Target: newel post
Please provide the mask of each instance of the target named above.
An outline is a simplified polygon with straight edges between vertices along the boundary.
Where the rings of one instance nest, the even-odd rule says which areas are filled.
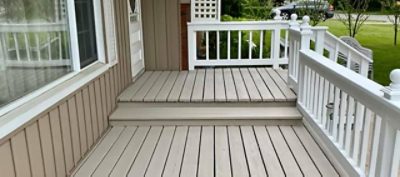
[[[394,162],[395,158],[394,157],[394,152],[396,151],[395,146],[396,140],[399,135],[398,129],[399,127],[399,123],[397,119],[399,117],[389,117],[382,115],[381,131],[379,137],[377,158],[376,162],[377,166],[376,168],[369,172],[374,176],[379,177],[398,176],[397,175],[398,162]],[[400,103],[400,69],[396,69],[391,72],[390,76],[391,84],[386,88],[382,90],[384,93],[384,97],[392,102],[395,102],[395,104]],[[393,174],[394,171],[397,174]]]
[[[309,26],[310,18],[309,16],[305,16],[304,15],[302,24],[300,25],[301,33],[301,50],[308,49],[310,49],[310,43],[313,32],[312,32],[310,24]]]
[[[273,63],[273,67],[274,69],[278,69],[279,68],[280,50],[280,36],[281,28],[276,26],[272,32],[271,49],[271,58]],[[281,15],[281,11],[280,10],[276,10],[275,13],[276,14],[274,18],[275,21],[281,21],[282,19]]]
[[[400,101],[400,69],[396,69],[391,72],[390,77],[391,82],[390,86],[386,88],[383,90],[385,99],[386,98],[392,101]]]
[[[290,16],[290,20],[289,25],[290,29],[300,29],[300,25],[297,20],[298,19],[298,15],[297,14],[293,14]]]
[[[194,70],[195,68],[195,62],[197,58],[197,44],[196,33],[188,23],[188,70]]]
[[[296,34],[300,31],[300,25],[297,20],[298,18],[297,14],[292,14],[290,18],[289,27],[289,43],[288,70],[289,74],[288,75],[288,84],[297,94],[297,76],[298,72],[297,70],[298,66],[295,65],[299,63],[295,60],[298,60],[300,46],[297,43],[299,39],[295,38]]]

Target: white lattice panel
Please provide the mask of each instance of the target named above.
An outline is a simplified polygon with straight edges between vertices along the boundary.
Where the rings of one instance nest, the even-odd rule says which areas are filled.
[[[219,0],[192,0],[191,3],[191,12],[192,22],[199,21],[219,21],[220,17],[220,4]]]

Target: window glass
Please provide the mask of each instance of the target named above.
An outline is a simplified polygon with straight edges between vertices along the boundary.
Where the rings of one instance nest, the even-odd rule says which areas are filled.
[[[82,68],[92,63],[98,59],[97,53],[96,38],[95,24],[94,17],[93,4],[92,0],[75,0],[76,16],[77,22],[78,38],[80,59],[80,63]]]
[[[72,72],[72,63],[70,47],[68,20],[66,0],[0,0],[0,107],[1,107],[69,73]]]

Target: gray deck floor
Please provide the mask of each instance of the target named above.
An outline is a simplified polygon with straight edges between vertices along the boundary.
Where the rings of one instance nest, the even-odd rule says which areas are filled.
[[[149,71],[144,73],[134,84],[129,87],[120,95],[119,100],[123,102],[266,102],[289,101],[295,101],[297,97],[293,91],[288,87],[286,82],[287,76],[287,70],[279,69],[275,70],[270,68],[220,68],[216,69],[200,69],[193,71]]]
[[[268,176],[273,177],[287,176],[291,177],[302,176],[316,177],[321,176],[331,177],[339,175],[337,173],[304,126],[296,126],[167,126],[155,126],[149,127],[143,126],[113,127],[104,137],[78,168],[73,175],[77,177],[98,176],[114,176],[151,177],[155,176],[174,177],[204,177],[264,177]]]

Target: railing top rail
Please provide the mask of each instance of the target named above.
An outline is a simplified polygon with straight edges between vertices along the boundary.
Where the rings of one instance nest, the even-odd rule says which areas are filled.
[[[400,116],[400,103],[398,102],[391,101],[383,97],[383,93],[382,91],[385,87],[354,72],[336,63],[313,51],[309,50],[300,50],[300,62],[305,64],[313,70],[323,77],[327,79],[333,84],[341,89],[366,106],[373,111],[379,114],[380,113],[387,115],[385,118],[392,118],[391,122],[396,124],[396,125],[400,126],[400,119],[394,119]]]
[[[289,25],[288,21],[240,21],[234,22],[194,22],[188,23],[188,27],[192,28],[194,30],[245,30],[249,28],[256,30],[262,30],[275,29],[279,28],[288,29]]]
[[[369,61],[371,63],[373,63],[373,60],[357,50],[343,41],[341,40],[337,37],[328,31],[326,31],[326,39],[329,40],[329,39],[333,40],[337,42],[341,45],[349,49],[349,50],[363,59]]]
[[[59,31],[63,31],[68,29],[68,27],[66,23],[35,23],[29,24],[24,23],[26,24],[0,24],[0,32],[14,32],[18,33],[25,32],[42,32]]]

